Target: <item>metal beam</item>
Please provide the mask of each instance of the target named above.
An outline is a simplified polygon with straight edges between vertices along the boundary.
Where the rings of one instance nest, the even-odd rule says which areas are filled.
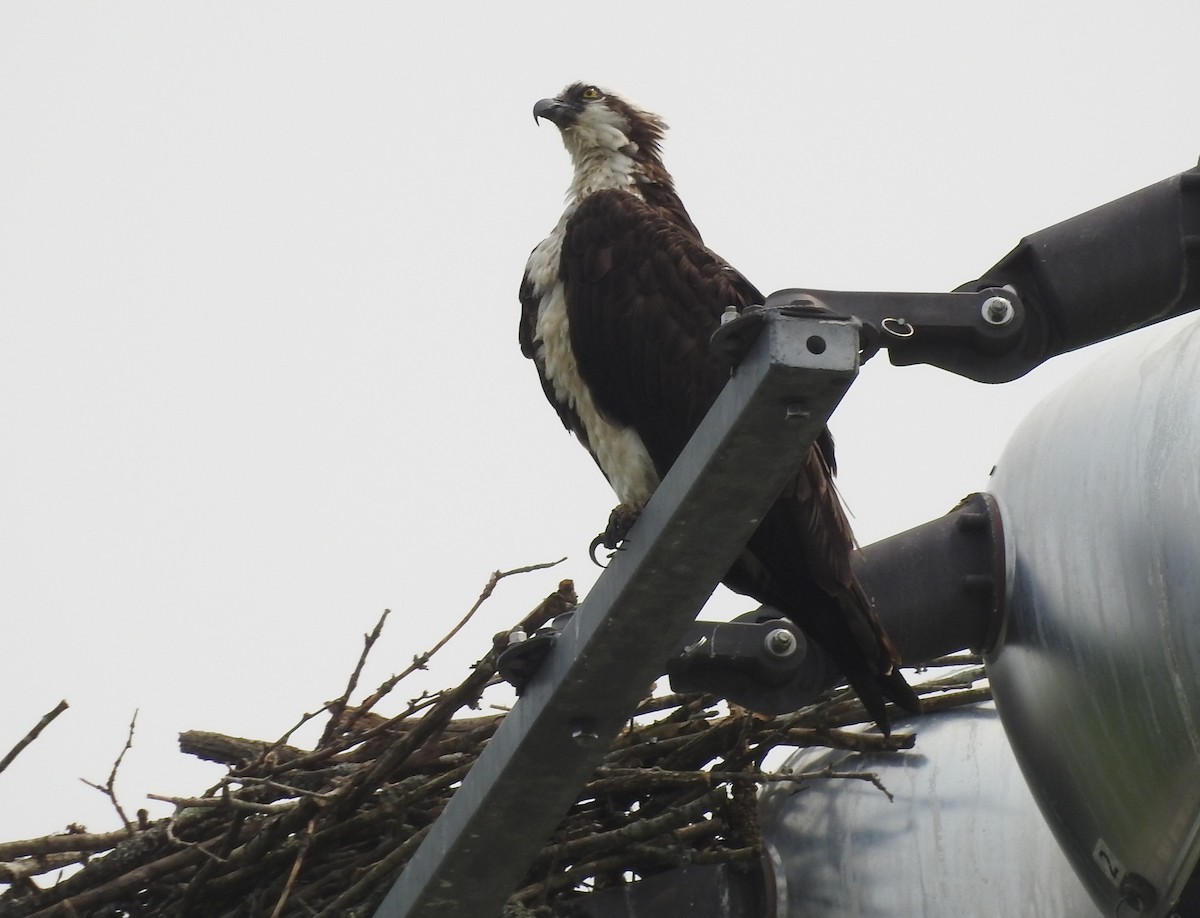
[[[773,315],[641,516],[625,549],[619,552],[566,627],[542,667],[496,733],[375,914],[377,918],[496,918],[542,845],[578,795],[649,686],[663,673],[666,657],[742,549],[857,374],[859,342],[855,325],[847,320]]]

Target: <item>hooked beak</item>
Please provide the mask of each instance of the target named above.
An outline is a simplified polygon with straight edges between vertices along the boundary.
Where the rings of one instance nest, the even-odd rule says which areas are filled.
[[[562,129],[572,124],[578,112],[576,107],[558,98],[546,98],[538,101],[533,108],[533,114],[536,124],[539,118],[544,118]]]

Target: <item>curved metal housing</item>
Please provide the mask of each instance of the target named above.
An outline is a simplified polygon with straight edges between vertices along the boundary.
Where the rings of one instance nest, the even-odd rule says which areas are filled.
[[[990,491],[999,502],[1009,540],[1013,579],[1004,632],[987,666],[1005,729],[1046,820],[1104,914],[1162,916],[1179,895],[1200,854],[1200,324],[1194,323],[1126,344],[1081,373],[1032,412],[1011,439],[993,475]]]
[[[795,773],[817,773],[830,766],[836,772],[874,772],[895,801],[865,780],[816,778],[799,787],[776,782],[762,795],[761,820],[766,848],[774,873],[775,907],[771,918],[895,918],[902,915],[929,918],[980,918],[996,916],[1031,918],[1100,918],[1098,913],[1043,821],[1016,764],[993,705],[984,704],[931,714],[895,725],[897,730],[917,729],[916,751],[901,753],[855,753],[831,750],[800,750],[785,763]]]

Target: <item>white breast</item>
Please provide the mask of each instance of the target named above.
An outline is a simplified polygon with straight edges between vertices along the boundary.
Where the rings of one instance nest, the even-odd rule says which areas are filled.
[[[579,373],[571,343],[564,289],[558,277],[558,263],[568,212],[555,231],[534,250],[526,267],[539,302],[535,333],[539,360],[557,398],[571,408],[581,420],[595,457],[621,502],[641,506],[660,483],[653,463],[639,435],[633,428],[616,426],[601,415]]]

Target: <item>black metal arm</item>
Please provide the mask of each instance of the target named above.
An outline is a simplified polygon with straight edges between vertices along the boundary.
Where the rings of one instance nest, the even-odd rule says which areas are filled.
[[[1019,291],[1029,310],[1019,345],[1000,360],[993,360],[989,381],[1000,382],[1015,379],[1051,357],[1200,308],[1200,169],[1194,168],[1028,236],[978,280],[962,285],[961,291],[1010,285]]]
[[[770,295],[761,309],[752,308],[726,322],[714,338],[714,345],[727,351],[735,363],[753,340],[764,313],[775,311],[796,315],[822,314],[854,317],[860,324],[864,359],[884,348],[895,365],[929,364],[980,382],[997,383],[1015,380],[1051,357],[1200,308],[1200,171],[1197,167],[1026,237],[986,274],[951,293],[833,291],[789,288]]]

